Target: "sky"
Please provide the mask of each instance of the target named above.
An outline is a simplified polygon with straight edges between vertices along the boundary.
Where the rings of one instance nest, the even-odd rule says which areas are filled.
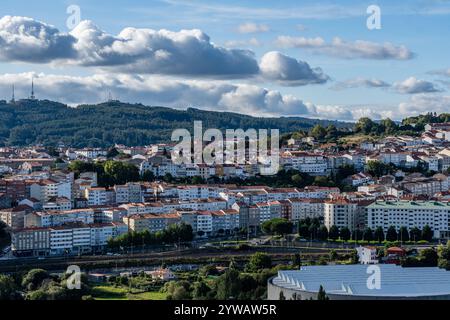
[[[10,99],[14,84],[16,99],[30,96],[30,82],[34,78],[37,98],[55,100],[72,105],[103,102],[110,96],[121,101],[179,108],[195,107],[208,110],[237,112],[254,116],[295,116],[352,121],[364,116],[376,119],[389,118],[396,120],[428,112],[450,112],[450,65],[449,61],[450,0],[366,1],[280,0],[276,1],[136,0],[80,0],[56,1],[2,0],[0,11],[0,99]]]

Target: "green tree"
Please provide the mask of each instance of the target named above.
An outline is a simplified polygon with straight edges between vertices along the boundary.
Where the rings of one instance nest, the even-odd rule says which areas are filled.
[[[368,134],[372,133],[373,128],[375,127],[375,124],[370,118],[366,117],[362,117],[364,118],[360,118],[356,124],[355,123],[354,131],[358,133]]]
[[[419,259],[421,263],[425,266],[430,267],[436,267],[438,263],[438,254],[434,249],[430,248],[426,248],[426,249],[421,250],[419,254]]]
[[[293,226],[292,222],[291,222],[286,219],[278,218],[274,218],[274,219],[267,221],[266,221],[261,225],[262,229],[265,233],[283,235],[288,234],[292,232]]]
[[[141,177],[142,181],[149,182],[153,182],[155,180],[155,176],[153,172],[149,170],[146,170],[142,175]]]
[[[321,285],[318,292],[317,298],[317,300],[322,301],[330,300],[329,299],[329,298],[326,293],[326,292],[323,287],[322,285]]]
[[[10,276],[0,274],[0,300],[14,300],[16,296],[17,287],[15,283],[13,278]]]
[[[365,228],[363,232],[362,239],[365,241],[373,241],[374,234],[371,228],[367,227],[368,228]]]
[[[385,239],[384,231],[382,227],[380,226],[376,228],[374,234],[374,240],[378,241],[380,243],[384,241]]]
[[[388,228],[386,235],[386,240],[391,242],[399,240],[398,239],[398,237],[397,232],[394,226],[392,226]]]
[[[407,228],[403,226],[399,229],[399,239],[402,241],[409,241],[409,233]]]
[[[249,260],[249,262],[247,266],[248,270],[253,271],[255,272],[263,269],[267,269],[272,267],[272,261],[271,257],[264,253],[260,252],[257,252],[251,256]]]
[[[327,134],[327,133],[326,129],[322,126],[318,124],[315,126],[314,126],[310,133],[313,138],[320,140],[324,139]]]
[[[195,300],[206,300],[211,289],[204,281],[199,281],[194,283],[192,293],[192,298]]]
[[[429,225],[425,225],[422,230],[422,232],[421,236],[422,240],[431,241],[432,241],[433,237],[433,232]]]
[[[331,225],[329,232],[329,236],[328,234],[329,239],[333,240],[337,240],[339,237],[339,228],[337,226],[333,225],[332,227]]]
[[[317,238],[322,241],[324,241],[328,239],[328,228],[327,230],[326,226],[322,225],[319,229],[318,231]]]
[[[38,288],[44,280],[49,278],[49,276],[48,272],[42,269],[32,269],[23,277],[22,282],[22,286],[28,289],[29,290],[34,290]]]
[[[409,239],[412,241],[416,242],[421,240],[421,237],[422,233],[420,229],[416,227],[414,227],[410,229],[409,234],[410,232]]]
[[[348,227],[342,227],[340,231],[340,239],[344,241],[348,241],[351,237],[351,233]]]
[[[229,269],[222,275],[217,279],[216,286],[216,295],[218,300],[227,300],[232,298],[236,299],[239,295],[241,290],[241,284],[239,280],[239,272],[233,269]]]

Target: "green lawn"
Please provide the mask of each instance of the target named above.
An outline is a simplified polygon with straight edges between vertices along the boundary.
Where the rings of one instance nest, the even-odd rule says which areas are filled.
[[[92,290],[93,291],[92,295],[95,300],[165,300],[166,296],[166,293],[154,292],[130,293],[128,293],[128,288],[122,287],[116,287],[109,285],[99,285],[93,287]]]

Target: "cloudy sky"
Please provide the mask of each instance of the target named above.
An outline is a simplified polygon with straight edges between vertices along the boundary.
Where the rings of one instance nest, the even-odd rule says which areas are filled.
[[[105,101],[110,91],[114,98],[124,101],[181,108],[196,107],[210,110],[239,112],[256,116],[302,116],[316,118],[355,120],[362,116],[397,119],[430,111],[450,112],[450,72],[448,31],[450,27],[450,0],[368,1],[324,1],[280,0],[276,1],[138,0],[80,0],[56,1],[2,0],[0,11],[0,97],[10,99],[12,83],[16,88],[16,98],[28,96],[31,77],[35,78],[37,97],[43,99],[53,99],[72,105]],[[381,11],[381,29],[370,30],[367,26],[368,6],[377,5]],[[80,8],[80,19],[75,11]]]

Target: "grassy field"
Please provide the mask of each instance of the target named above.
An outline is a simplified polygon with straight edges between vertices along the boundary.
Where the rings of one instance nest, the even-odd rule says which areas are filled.
[[[137,292],[129,293],[128,288],[122,287],[116,287],[109,285],[99,285],[92,288],[93,292],[92,295],[95,300],[166,300],[166,294],[158,292]]]
[[[359,144],[365,141],[374,141],[374,138],[368,135],[359,134],[355,134],[353,135],[344,137],[338,140],[342,143],[345,144]]]

